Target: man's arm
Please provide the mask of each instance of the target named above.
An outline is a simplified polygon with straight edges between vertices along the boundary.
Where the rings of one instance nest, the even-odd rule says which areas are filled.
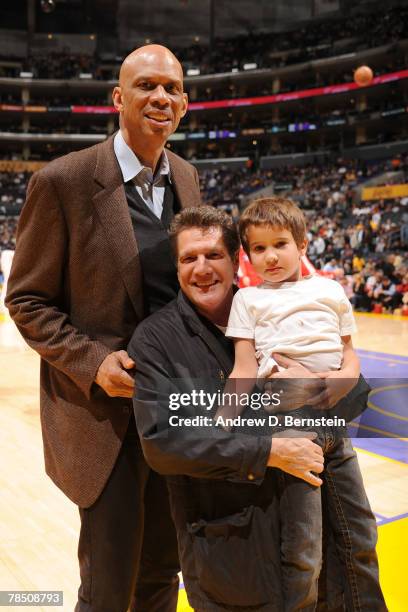
[[[241,338],[234,338],[235,358],[234,367],[228,379],[224,388],[224,395],[227,397],[235,398],[244,394],[248,394],[253,390],[257,377],[258,364],[256,359],[254,341],[253,339]],[[233,402],[229,404],[224,404],[217,409],[216,417],[221,416],[224,418],[233,418],[241,414],[244,408],[244,403],[238,400],[238,402]],[[223,428],[229,430],[228,426]]]
[[[322,372],[318,374],[312,374],[305,368],[290,358],[277,354],[272,354],[275,360],[286,369],[272,375],[271,379],[277,381],[283,377],[287,379],[293,378],[295,383],[299,381],[300,385],[294,385],[293,390],[295,397],[293,404],[294,408],[305,404],[312,405],[317,409],[329,409],[338,402],[340,411],[336,411],[336,415],[345,418],[349,422],[362,413],[367,406],[367,399],[370,388],[363,376],[359,374],[360,370],[359,360],[353,348],[350,335],[341,338],[345,343],[345,349],[342,367],[339,371]],[[310,376],[317,376],[323,386],[319,385],[319,389],[313,386],[314,381],[312,379],[310,388],[306,379]],[[292,386],[287,390],[292,392]]]
[[[92,385],[96,378],[100,367],[112,352],[110,348],[81,332],[71,324],[69,314],[63,310],[64,296],[65,269],[69,244],[69,232],[55,185],[52,178],[40,172],[34,175],[29,183],[26,202],[20,217],[16,249],[9,281],[6,302],[10,314],[27,343],[48,362],[69,377],[83,392],[89,399]],[[105,380],[112,378],[108,372],[99,383],[104,388]],[[132,396],[132,390],[127,389],[127,395]],[[113,365],[117,377],[121,375]],[[128,381],[122,381],[125,388]]]
[[[320,372],[318,376],[325,380],[326,387],[320,396],[312,400],[311,404],[330,408],[334,406],[350,392],[356,385],[359,379],[360,373],[360,364],[359,359],[353,347],[351,335],[341,337],[343,348],[343,358],[340,370]]]
[[[243,435],[237,436],[214,426],[172,426],[168,418],[181,416],[186,417],[209,416],[208,412],[199,406],[186,406],[182,411],[170,410],[170,397],[174,398],[186,389],[197,388],[193,381],[178,381],[175,377],[170,357],[155,336],[144,330],[143,325],[136,330],[128,348],[129,355],[137,363],[134,408],[136,423],[145,456],[151,467],[160,473],[168,475],[188,475],[193,477],[226,479],[238,482],[262,482],[270,450],[270,440]]]
[[[153,469],[165,475],[184,475],[203,478],[225,479],[235,482],[261,483],[267,467],[277,467],[316,485],[321,484],[321,480],[310,472],[320,473],[323,469],[323,457],[321,449],[312,442],[313,434],[297,439],[275,439],[265,436],[256,436],[227,432],[217,427],[170,427],[168,418],[178,413],[169,411],[169,397],[171,393],[178,393],[176,382],[171,380],[172,369],[161,346],[152,339],[148,340],[140,328],[133,337],[128,348],[129,355],[137,362],[134,408],[137,426],[145,457]],[[193,409],[189,416],[206,415],[202,410]]]

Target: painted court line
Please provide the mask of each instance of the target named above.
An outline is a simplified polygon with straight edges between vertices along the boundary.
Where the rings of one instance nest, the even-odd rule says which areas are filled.
[[[405,384],[393,385],[375,388],[371,391],[370,395],[370,399],[368,402],[368,407],[372,409],[372,410],[390,418],[408,422],[408,416],[404,416],[399,414],[395,411],[388,411],[377,405],[372,401],[373,396],[377,395],[386,391],[392,391],[399,390],[404,388],[408,388],[408,384],[403,383]],[[403,408],[406,413],[406,405]]]
[[[366,349],[361,348],[357,348],[356,351],[357,353],[367,357],[374,356],[379,356],[392,359],[394,358],[398,358],[402,360],[405,360],[408,364],[408,356],[404,355],[401,355],[397,353],[390,353],[379,351],[374,351]]]
[[[408,518],[408,513],[404,513],[393,517],[386,518],[379,523],[382,526],[386,524],[392,523],[403,519]]]
[[[353,446],[359,452],[369,455],[376,458],[382,459],[382,460],[398,464],[405,467],[408,467],[407,462],[396,459],[392,457],[375,452],[359,446],[359,441],[366,440],[368,439],[364,439],[352,438]],[[372,439],[369,439],[371,443]]]
[[[353,427],[358,429],[359,430],[363,430],[378,434],[379,435],[386,438],[400,439],[400,436],[391,432],[364,424],[362,424],[358,423],[354,421],[350,423],[349,422],[348,427]]]
[[[396,360],[394,356],[385,357],[374,355],[365,354],[363,355],[359,355],[365,359],[369,359],[373,360],[390,362],[408,366],[408,361],[406,360],[402,360],[404,356],[398,356],[398,360],[397,358]]]

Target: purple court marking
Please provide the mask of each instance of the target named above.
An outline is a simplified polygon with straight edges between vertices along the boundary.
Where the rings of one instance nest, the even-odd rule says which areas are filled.
[[[406,518],[408,518],[408,513],[405,513],[403,514],[388,518],[386,518],[378,524],[381,526]]]
[[[406,361],[408,365],[408,356],[399,355],[376,351],[372,351],[365,349],[359,349],[361,348],[355,350],[360,355],[375,356],[388,358],[400,361]]]
[[[372,387],[372,391],[369,397],[368,408],[358,417],[352,423],[353,426],[359,425],[358,432],[351,434],[356,437],[369,438],[388,438],[399,439],[408,438],[408,419],[407,415],[408,395],[408,379],[395,379],[391,378],[385,379],[377,379],[369,378],[368,381]]]
[[[375,385],[373,391],[370,396],[371,409],[387,410],[391,412],[395,415],[394,420],[396,420],[408,422],[408,413],[407,409],[408,399],[408,379],[388,379],[384,381],[384,385],[379,384],[385,388],[378,388],[375,381]],[[408,435],[400,434],[400,437],[408,438]]]
[[[408,443],[402,440],[387,438],[380,438],[351,438],[354,447],[358,449],[366,450],[375,454],[393,459],[402,463],[408,464]]]
[[[400,380],[406,378],[408,384],[408,357],[392,354],[358,349],[357,352],[360,358],[362,372],[366,378],[377,378],[386,379],[391,386],[393,377]],[[408,464],[408,442],[394,438],[379,437],[367,432],[368,437],[354,438],[353,443],[356,447]],[[361,419],[369,424],[367,420],[369,416],[375,417],[375,422],[370,423],[380,429],[396,433],[401,430],[391,417],[383,417],[379,414],[371,411],[371,416],[368,411]],[[371,401],[383,409],[398,414],[403,409],[400,405],[395,403],[395,396],[390,393],[388,399],[385,391],[375,394]],[[352,425],[350,434],[354,433],[357,425]],[[359,434],[364,436],[364,430],[360,429]],[[392,406],[388,405],[387,399],[392,402]]]
[[[368,378],[408,378],[408,357],[373,351],[357,349],[357,353],[360,358],[362,373]]]
[[[385,516],[373,511],[374,516],[378,518],[379,520],[384,521],[382,520],[387,520],[387,516],[386,518]]]

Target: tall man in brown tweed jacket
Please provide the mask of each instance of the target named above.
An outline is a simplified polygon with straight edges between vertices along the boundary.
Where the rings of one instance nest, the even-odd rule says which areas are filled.
[[[120,130],[114,137],[96,146],[59,158],[34,175],[28,187],[27,200],[20,219],[17,244],[6,304],[23,337],[41,355],[41,418],[47,474],[80,508],[81,524],[79,555],[81,578],[77,611],[124,612],[129,608],[141,612],[170,612],[176,609],[178,588],[176,539],[168,508],[167,491],[161,478],[149,469],[143,458],[132,417],[131,398],[133,394],[135,364],[124,351],[137,323],[177,295],[177,279],[168,244],[167,229],[174,214],[182,207],[201,204],[196,169],[163,147],[188,109],[181,66],[169,49],[151,44],[128,55],[121,68],[118,87],[113,90],[113,101],[120,115]]]

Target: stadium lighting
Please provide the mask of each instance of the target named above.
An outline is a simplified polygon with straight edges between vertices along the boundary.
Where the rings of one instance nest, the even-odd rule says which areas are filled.
[[[41,8],[41,10],[45,13],[50,13],[54,11],[56,7],[56,5],[55,0],[41,0],[40,4]]]

